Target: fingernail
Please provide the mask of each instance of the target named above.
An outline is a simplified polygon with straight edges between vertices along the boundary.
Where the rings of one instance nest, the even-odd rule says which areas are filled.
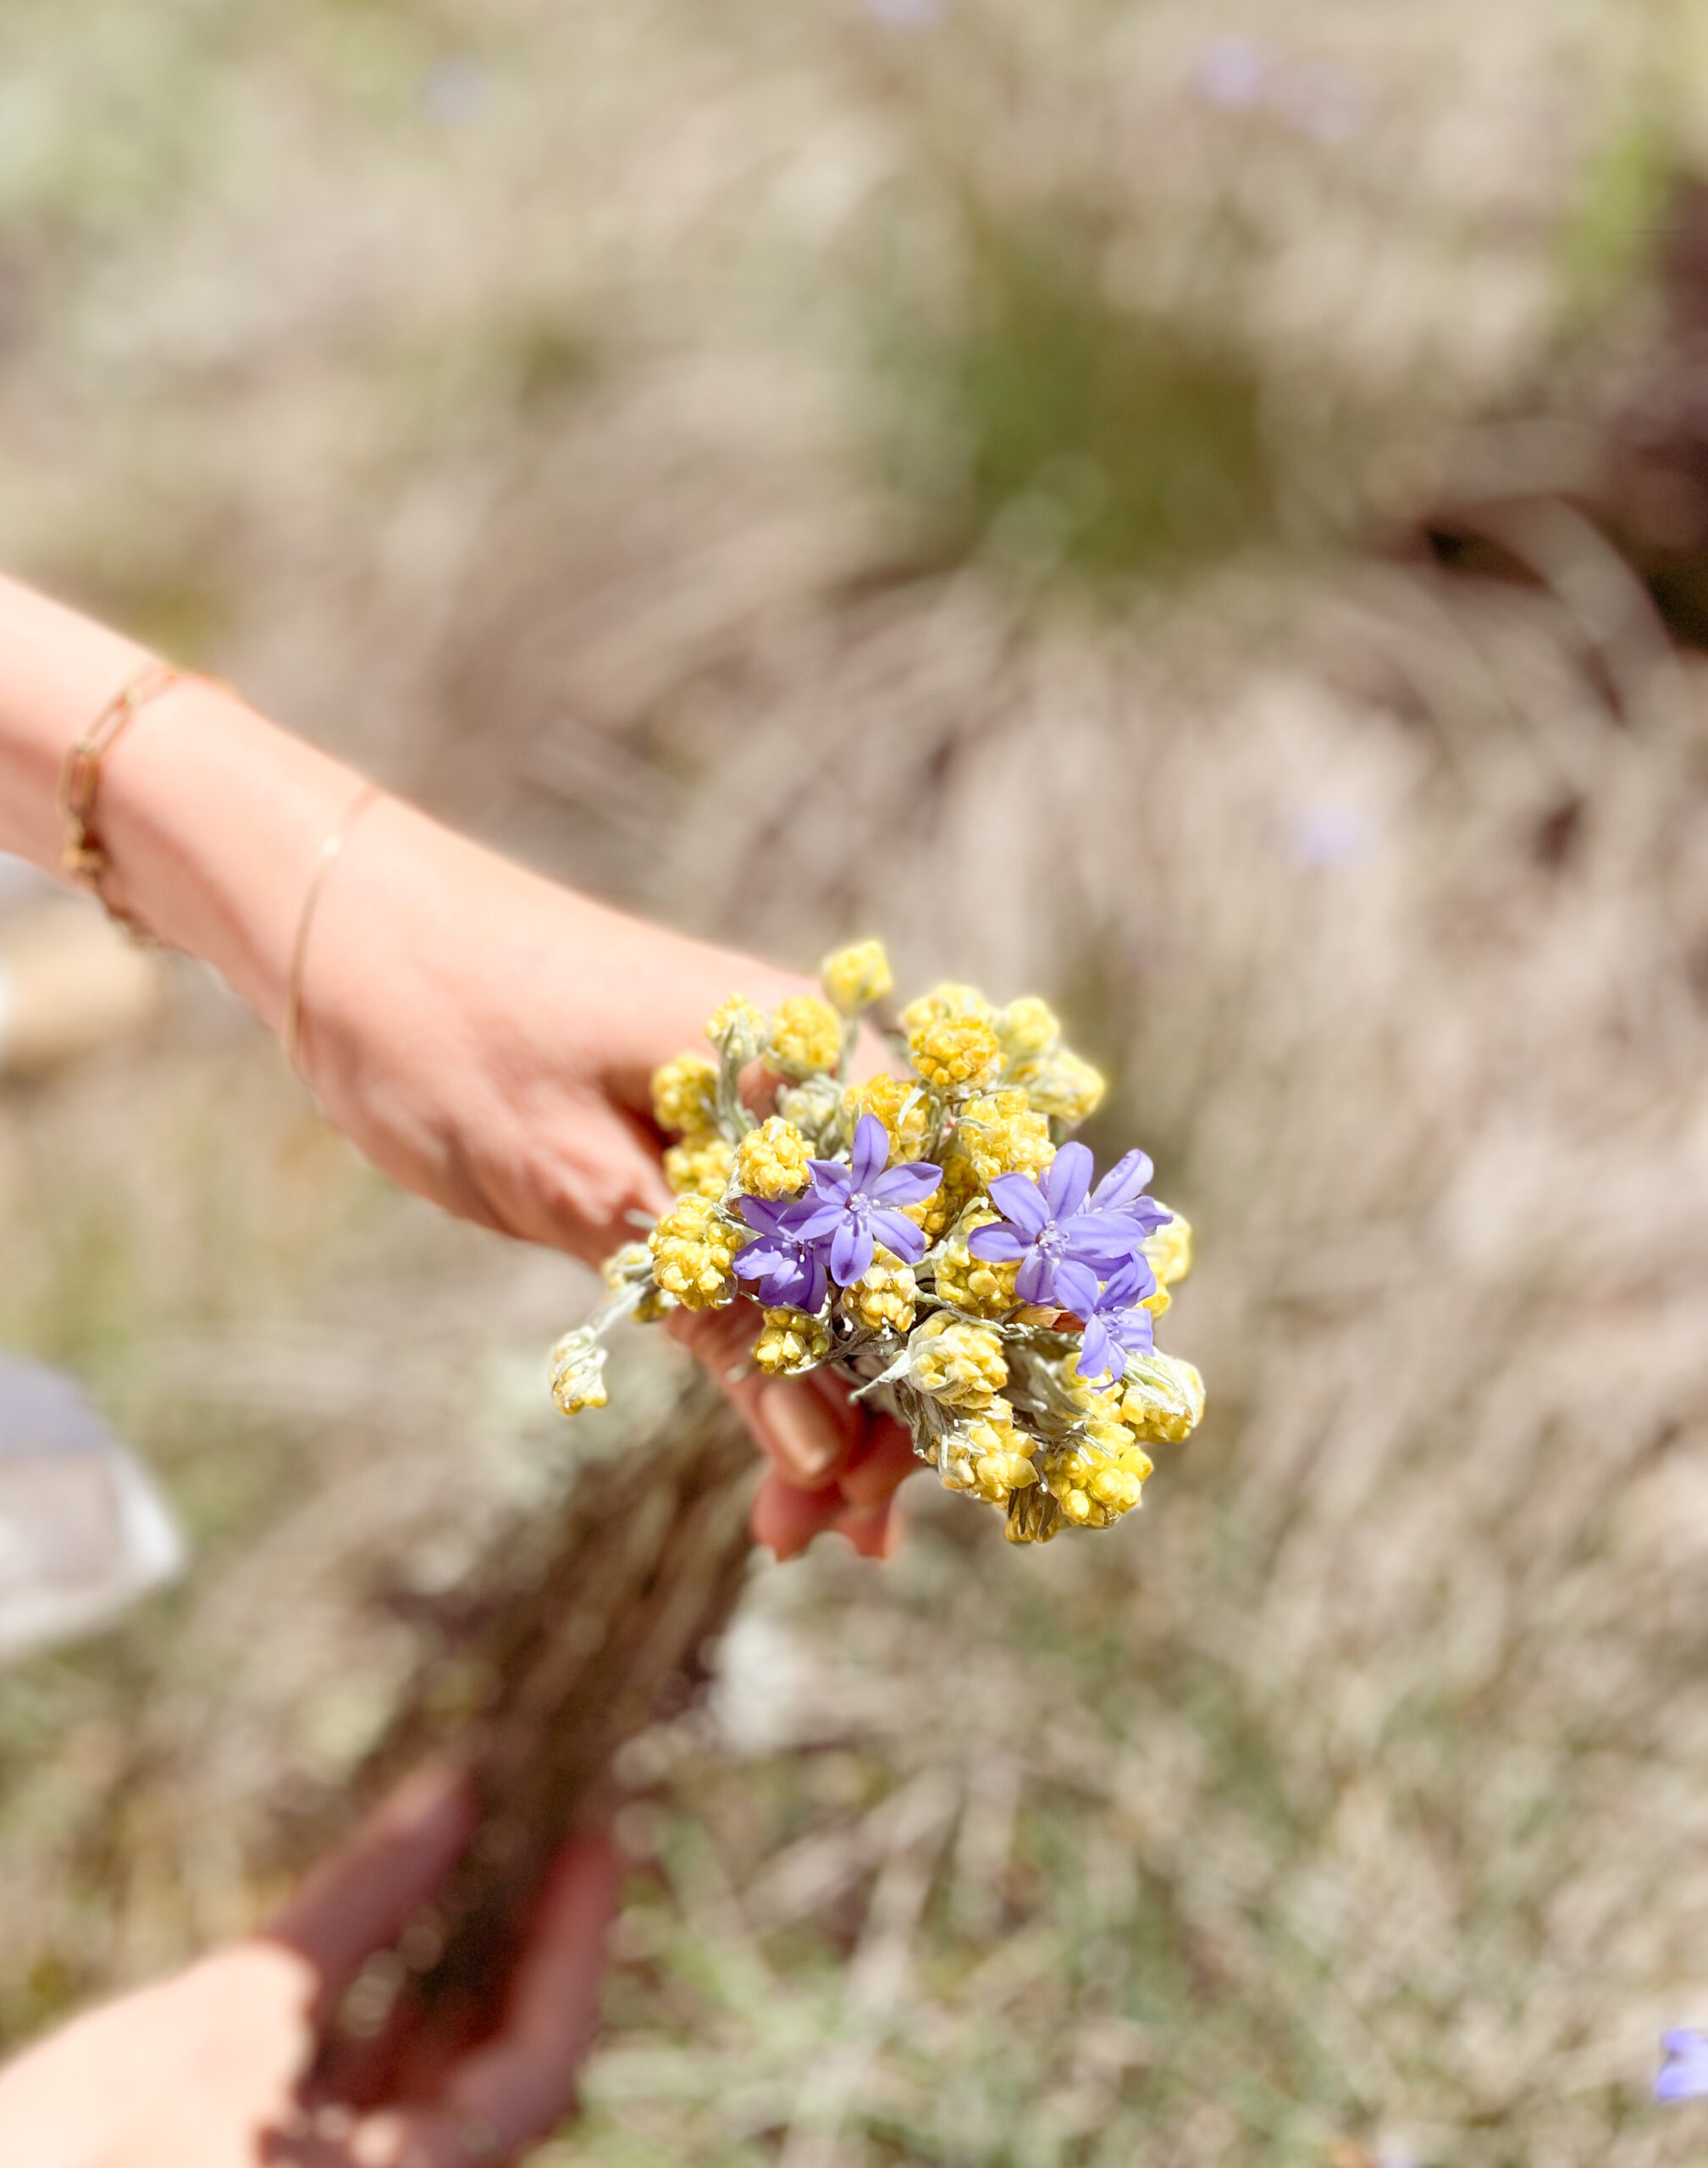
[[[775,1446],[780,1467],[793,1479],[810,1488],[821,1485],[843,1450],[843,1440],[828,1405],[812,1386],[778,1380],[766,1385],[758,1396],[757,1408],[760,1421]]]

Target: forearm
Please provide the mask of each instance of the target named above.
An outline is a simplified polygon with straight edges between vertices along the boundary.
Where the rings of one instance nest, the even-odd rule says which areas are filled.
[[[224,688],[188,677],[140,710],[102,760],[94,814],[97,832],[111,862],[102,888],[108,902],[173,945],[207,960],[275,1029],[282,1015],[294,919],[322,837],[359,784],[339,762],[273,727]],[[25,588],[0,578],[0,844],[58,875],[64,841],[58,795],[66,755],[108,701],[152,661],[147,650]]]

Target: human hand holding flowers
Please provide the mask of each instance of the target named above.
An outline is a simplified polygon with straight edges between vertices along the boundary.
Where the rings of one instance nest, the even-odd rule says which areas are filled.
[[[971,987],[944,985],[901,1012],[910,1075],[854,1081],[849,1060],[859,1010],[889,989],[888,965],[873,943],[827,960],[825,1002],[793,998],[771,1017],[738,996],[721,1004],[706,1027],[717,1057],[680,1056],[654,1077],[657,1119],[682,1137],[665,1163],[680,1197],[644,1244],[628,1243],[605,1266],[613,1296],[600,1319],[565,1336],[554,1355],[554,1395],[567,1413],[604,1402],[602,1335],[620,1316],[741,1315],[745,1293],[765,1308],[753,1362],[770,1379],[835,1376],[908,1428],[915,1455],[937,1468],[944,1484],[1003,1508],[1011,1540],[1047,1540],[1064,1526],[1108,1527],[1137,1503],[1152,1465],[1147,1445],[1185,1437],[1202,1415],[1202,1385],[1192,1366],[1155,1352],[1152,1321],[1190,1263],[1190,1230],[1147,1192],[1152,1162],[1131,1151],[1093,1188],[1092,1154],[1061,1134],[1095,1107],[1102,1081],[1064,1046],[1053,1016],[1035,999],[996,1009]],[[739,1081],[757,1059],[780,1079],[763,1120],[743,1100]]]

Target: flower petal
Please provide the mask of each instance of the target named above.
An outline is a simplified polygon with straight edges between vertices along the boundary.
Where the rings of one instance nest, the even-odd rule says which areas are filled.
[[[920,1202],[937,1191],[942,1179],[941,1169],[928,1162],[909,1163],[880,1175],[865,1192],[876,1203],[896,1206]]]
[[[1091,1194],[1090,1203],[1093,1209],[1114,1210],[1129,1203],[1145,1190],[1154,1171],[1152,1160],[1140,1150],[1130,1151],[1111,1168]]]
[[[989,1184],[989,1194],[1003,1216],[1035,1237],[1050,1225],[1051,1212],[1036,1183],[1025,1175],[1010,1173],[998,1176]]]
[[[924,1232],[911,1220],[898,1213],[880,1206],[871,1212],[870,1221],[872,1231],[888,1249],[909,1265],[916,1264],[924,1256],[927,1245]]]
[[[1042,1178],[1042,1192],[1053,1217],[1059,1221],[1078,1213],[1085,1203],[1093,1166],[1092,1154],[1085,1145],[1073,1142],[1060,1148]]]
[[[783,1216],[787,1208],[781,1203],[744,1194],[738,1201],[738,1209],[748,1224],[765,1236],[774,1236],[788,1224]]]
[[[1095,1379],[1111,1368],[1113,1351],[1108,1336],[1101,1319],[1094,1316],[1086,1322],[1081,1350],[1075,1367],[1078,1375],[1085,1379]]]
[[[850,1169],[839,1162],[818,1159],[809,1159],[812,1191],[821,1197],[845,1200],[854,1187]]]
[[[1141,1253],[1143,1231],[1125,1214],[1083,1212],[1062,1224],[1063,1247],[1067,1253],[1080,1256],[1099,1266],[1105,1276],[1127,1258]]]
[[[1049,1259],[1036,1247],[1029,1247],[1020,1266],[1016,1279],[1016,1295],[1020,1302],[1042,1303],[1050,1301],[1053,1295]]]
[[[827,1238],[848,1215],[845,1202],[821,1200],[810,1197],[785,1204],[782,1208],[784,1216],[780,1223],[784,1231],[798,1240],[811,1243]]]
[[[1097,1314],[1100,1289],[1096,1274],[1086,1265],[1069,1257],[1055,1260],[1051,1277],[1054,1295],[1063,1306],[1088,1321]]]
[[[876,1247],[872,1233],[862,1217],[848,1214],[837,1226],[831,1244],[828,1260],[831,1275],[839,1286],[849,1286],[870,1268]]]
[[[1115,1314],[1107,1320],[1112,1336],[1119,1346],[1130,1354],[1150,1354],[1154,1348],[1154,1321],[1150,1313],[1141,1307]]]
[[[976,1228],[967,1238],[970,1253],[983,1261],[996,1263],[1014,1263],[1027,1254],[1031,1247],[1014,1227],[1004,1225],[990,1225]]]
[[[1142,1234],[1147,1235],[1171,1222],[1176,1216],[1151,1197],[1142,1196],[1121,1208],[1122,1215],[1138,1225]]]
[[[873,1181],[887,1167],[891,1148],[890,1135],[882,1120],[871,1113],[863,1114],[856,1128],[851,1155],[851,1180],[854,1191],[869,1193]]]

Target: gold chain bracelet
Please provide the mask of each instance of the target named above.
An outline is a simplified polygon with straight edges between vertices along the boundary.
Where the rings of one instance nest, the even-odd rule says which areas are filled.
[[[86,732],[69,749],[61,770],[58,801],[64,832],[61,866],[65,874],[90,890],[113,917],[135,931],[141,931],[133,916],[114,906],[106,893],[104,882],[112,863],[95,826],[95,804],[103,758],[141,708],[185,681],[188,674],[157,661],[140,671],[105,705]]]

